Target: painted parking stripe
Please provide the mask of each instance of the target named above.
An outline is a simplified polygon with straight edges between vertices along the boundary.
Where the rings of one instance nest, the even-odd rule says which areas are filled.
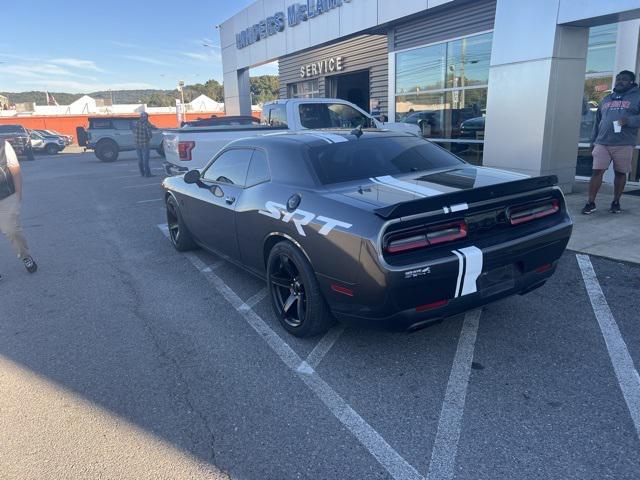
[[[382,436],[376,431],[328,384],[312,369],[301,371],[297,369],[303,362],[296,352],[274,331],[267,324],[254,310],[242,307],[247,304],[214,272],[201,272],[206,265],[194,253],[188,252],[184,254],[190,261],[216,289],[236,310],[269,346],[276,354],[307,386],[331,412],[340,423],[350,431],[379,463],[384,467],[395,480],[425,480],[420,474],[384,440]],[[168,229],[166,225],[157,225],[164,235],[168,237]]]
[[[454,479],[456,457],[462,424],[467,392],[474,352],[475,344],[481,313],[479,308],[466,314],[463,324],[441,411],[435,440],[432,452],[427,480],[450,480]]]
[[[576,257],[594,313],[599,325],[620,387],[634,424],[638,438],[640,439],[640,376],[606,300],[588,255],[578,254]]]
[[[330,350],[345,330],[344,326],[338,325],[325,334],[311,352],[305,361],[307,365],[315,370],[319,365],[322,360]]]

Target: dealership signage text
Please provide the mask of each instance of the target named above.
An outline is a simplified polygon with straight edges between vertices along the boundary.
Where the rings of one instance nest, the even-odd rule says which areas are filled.
[[[300,67],[300,76],[303,78],[329,73],[340,71],[343,69],[343,57],[332,57],[332,58],[320,60]]]
[[[297,3],[290,5],[287,9],[287,13],[286,22],[289,27],[294,27],[299,24],[321,15],[341,6],[345,3],[349,3],[352,0],[306,0],[306,3]],[[285,27],[285,16],[284,12],[278,12],[273,15],[263,20],[236,34],[236,48],[241,49],[256,42],[283,31]]]

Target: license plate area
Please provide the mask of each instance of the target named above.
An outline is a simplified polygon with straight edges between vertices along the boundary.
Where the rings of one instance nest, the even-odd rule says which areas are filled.
[[[482,297],[488,297],[511,289],[515,287],[516,269],[513,264],[510,264],[482,273],[478,279],[479,290]]]

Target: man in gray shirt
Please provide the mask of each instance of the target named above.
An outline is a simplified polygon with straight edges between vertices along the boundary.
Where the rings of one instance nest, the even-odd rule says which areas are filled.
[[[31,256],[22,229],[20,219],[20,205],[22,198],[22,183],[20,166],[15,152],[9,143],[3,141],[0,145],[0,232],[6,236],[20,259],[29,273],[34,273],[37,269],[37,265]]]
[[[595,199],[602,183],[603,174],[613,161],[615,174],[614,187],[614,198],[609,211],[613,213],[621,213],[620,198],[624,190],[627,178],[632,169],[632,161],[634,149],[637,142],[638,129],[640,125],[640,90],[635,82],[635,73],[626,70],[621,72],[616,76],[615,85],[612,93],[603,99],[598,109],[591,141],[594,146],[592,153],[593,159],[593,173],[590,181],[588,202],[582,210],[582,214],[592,214],[596,209]]]

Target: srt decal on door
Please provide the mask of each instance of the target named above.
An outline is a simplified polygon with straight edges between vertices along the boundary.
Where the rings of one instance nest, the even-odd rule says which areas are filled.
[[[353,226],[351,224],[300,209],[297,209],[291,212],[287,210],[285,205],[270,201],[265,202],[265,210],[260,210],[259,213],[277,220],[281,220],[285,223],[292,222],[301,236],[306,236],[305,232],[303,227],[309,224],[314,219],[323,224],[318,233],[325,236],[329,234],[335,227],[340,227],[344,229],[348,229]]]

